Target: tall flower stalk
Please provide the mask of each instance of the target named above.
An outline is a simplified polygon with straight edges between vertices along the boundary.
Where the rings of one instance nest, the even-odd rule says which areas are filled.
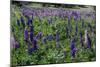
[[[28,33],[27,29],[25,27],[24,34],[24,40],[27,41],[28,41],[29,36]]]
[[[74,40],[75,39],[71,40],[70,47],[71,51],[71,55],[74,59],[75,57],[75,56],[77,49],[75,48],[75,44]]]
[[[82,32],[80,32],[80,41],[82,48],[83,46],[83,39]]]
[[[20,26],[20,22],[18,18],[17,21],[17,25]]]
[[[20,20],[21,22],[23,27],[25,27],[25,22],[23,17],[21,15]]]

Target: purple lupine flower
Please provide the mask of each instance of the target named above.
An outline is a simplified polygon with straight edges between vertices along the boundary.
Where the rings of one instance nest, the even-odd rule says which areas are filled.
[[[68,27],[66,25],[66,35],[68,38]]]
[[[39,32],[36,36],[36,38],[37,40],[41,38],[42,36],[42,32]]]
[[[36,38],[34,38],[32,43],[34,50],[37,50],[37,42]]]
[[[31,55],[34,50],[34,48],[28,48],[28,54]]]
[[[74,57],[75,57],[75,54],[77,50],[75,47],[74,39],[72,40],[71,41],[70,46],[71,52],[71,56]]]
[[[70,44],[71,51],[72,50],[75,48],[75,44],[73,39]]]
[[[31,43],[33,40],[33,33],[34,32],[30,31],[30,37]]]
[[[32,25],[32,19],[29,18],[26,24],[29,26],[30,25]]]
[[[32,19],[30,19],[30,25],[32,25]]]
[[[73,11],[73,13],[72,13],[74,17],[74,21],[75,19],[77,21],[80,17],[80,12],[78,11]]]
[[[76,23],[75,32],[75,36],[77,36],[78,30],[77,24]]]
[[[26,25],[30,26],[29,25],[29,19],[26,23]]]
[[[40,32],[37,34],[41,37],[42,36],[42,32]]]
[[[78,18],[77,14],[75,17],[74,15],[74,17],[75,22]]]
[[[58,31],[56,33],[56,42],[59,42],[60,41],[60,37]]]
[[[68,25],[70,25],[70,22],[71,18],[72,17],[68,16]]]
[[[25,27],[25,22],[22,16],[20,18],[21,24],[22,22],[23,27]]]
[[[28,39],[28,32],[25,28],[24,33],[24,38],[26,42]]]
[[[72,27],[70,23],[71,17],[71,16],[68,16],[68,28],[71,33]]]
[[[17,25],[20,26],[20,22],[17,18]]]
[[[87,36],[87,48],[91,48],[91,40],[88,34]]]
[[[33,26],[31,24],[30,29],[30,31],[33,31]]]
[[[83,43],[82,36],[83,38],[82,33],[82,32],[80,32],[80,42],[83,47]]]
[[[71,55],[74,59],[77,49],[75,47],[72,51],[71,49]]]
[[[16,41],[15,46],[16,49],[20,47],[19,43]]]

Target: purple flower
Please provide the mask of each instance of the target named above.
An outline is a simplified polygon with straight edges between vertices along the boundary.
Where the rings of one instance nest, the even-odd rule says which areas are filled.
[[[26,24],[27,25],[29,26],[29,19]]]
[[[75,28],[76,32],[75,30],[75,36],[77,36],[78,30],[77,24]]]
[[[14,47],[16,49],[20,47],[20,46],[18,42],[16,41],[15,40]]]
[[[42,32],[39,32],[36,36],[36,38],[37,40],[41,38],[42,36]]]
[[[88,34],[87,36],[87,48],[91,48],[91,40]]]
[[[30,26],[30,31],[33,31],[33,26]]]
[[[41,37],[42,36],[42,32],[39,32],[38,35],[39,36]]]
[[[68,28],[71,33],[72,27],[70,23],[71,18],[72,17],[68,16]]]
[[[31,43],[33,40],[33,33],[34,32],[30,31],[30,37]]]
[[[37,42],[36,38],[34,38],[32,43],[34,50],[37,50]]]
[[[20,18],[21,24],[22,22],[23,27],[25,27],[25,22],[22,16]]]
[[[28,39],[28,32],[25,28],[24,33],[24,38],[26,42]]]
[[[73,39],[70,44],[71,51],[72,50],[75,48],[75,44]]]
[[[20,26],[20,22],[17,18],[17,25]]]
[[[34,48],[28,48],[28,54],[31,55],[34,50]]]
[[[32,42],[32,46],[31,48],[28,44],[28,54],[31,55],[36,49],[37,51],[37,42],[35,38],[34,38]]]
[[[68,26],[70,26],[70,22],[71,18],[72,17],[68,16]]]
[[[74,16],[74,20],[78,21],[76,20],[80,19],[81,15],[80,17],[80,12],[78,11],[73,11],[72,15]]]
[[[70,46],[71,52],[71,56],[74,57],[75,57],[75,54],[77,50],[75,47],[75,43],[74,40],[75,39],[71,40]]]
[[[32,25],[32,19],[29,18],[26,24],[29,26],[30,25]]]
[[[72,51],[71,49],[71,55],[74,59],[77,49],[75,47]]]
[[[60,41],[60,37],[58,31],[56,33],[56,42],[59,42]]]
[[[66,35],[68,38],[68,27],[66,25]]]
[[[82,46],[83,46],[83,42],[82,38],[83,36],[82,37],[82,32],[80,32],[80,41]]]

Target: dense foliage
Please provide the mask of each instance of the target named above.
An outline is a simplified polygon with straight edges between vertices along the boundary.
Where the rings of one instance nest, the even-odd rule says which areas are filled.
[[[91,61],[95,61],[96,53],[95,55],[96,37],[96,25],[95,16],[95,12],[89,12],[85,11],[84,13],[80,10],[82,9],[72,9],[74,10],[63,8],[41,8],[30,8],[29,6],[27,7],[19,7],[14,5],[11,9],[11,64],[14,65],[28,65],[45,64],[60,63],[79,62]]]

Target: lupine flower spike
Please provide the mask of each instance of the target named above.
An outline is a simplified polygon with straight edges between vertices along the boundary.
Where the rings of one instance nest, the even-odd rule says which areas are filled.
[[[25,27],[25,22],[23,17],[21,15],[20,20],[21,22],[23,27]]]
[[[87,35],[87,48],[91,48],[91,40],[88,34]]]
[[[83,45],[83,39],[82,32],[80,32],[80,41],[82,47]]]
[[[74,59],[77,49],[76,47],[75,49],[75,44],[74,40],[75,39],[71,40],[70,47],[71,51],[71,55]]]
[[[24,34],[24,40],[27,41],[28,41],[28,36],[29,38],[28,33],[28,32],[26,28],[25,27]]]
[[[17,25],[20,26],[20,22],[17,18]]]

